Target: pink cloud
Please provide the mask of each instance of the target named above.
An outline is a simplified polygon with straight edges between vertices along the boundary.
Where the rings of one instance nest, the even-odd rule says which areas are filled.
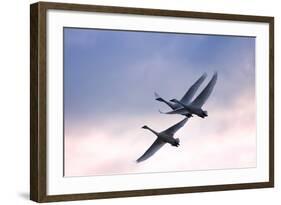
[[[136,117],[128,116],[124,116],[113,119],[106,119],[98,123],[90,120],[82,124],[78,124],[66,127],[65,134],[65,176],[78,176],[101,175],[155,172],[220,169],[256,167],[256,120],[254,96],[250,93],[245,93],[228,107],[230,108],[221,108],[211,105],[205,108],[209,110],[209,117],[204,119],[193,117],[177,134],[181,141],[178,149],[167,144],[152,157],[145,162],[137,164],[135,161],[152,143],[156,137],[151,133],[146,130],[139,129],[142,125],[146,124],[158,131],[165,129],[182,118],[181,116],[167,116],[156,113],[152,116],[145,115]]]

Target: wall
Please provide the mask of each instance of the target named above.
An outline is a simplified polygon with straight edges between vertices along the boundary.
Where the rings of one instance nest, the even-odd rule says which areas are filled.
[[[11,0],[11,1],[2,1],[0,15],[1,15],[0,52],[1,55],[0,66],[1,73],[0,78],[0,90],[1,96],[0,105],[0,130],[1,134],[0,153],[0,161],[2,165],[0,171],[1,200],[3,204],[31,204],[32,202],[28,200],[29,184],[29,4],[35,1]],[[176,0],[172,1],[156,0],[152,1],[146,0],[141,1],[133,0],[122,1],[106,0],[83,0],[78,3],[142,7],[203,11],[230,13],[275,16],[275,47],[275,88],[276,92],[275,99],[276,108],[275,112],[276,128],[275,132],[276,164],[276,187],[273,189],[266,189],[201,193],[178,195],[118,199],[108,199],[95,201],[96,204],[102,205],[115,204],[117,203],[128,204],[136,203],[141,204],[149,203],[174,204],[198,204],[202,203],[217,204],[244,204],[249,203],[253,204],[258,203],[262,204],[270,202],[275,203],[281,194],[279,173],[280,171],[279,157],[281,150],[279,137],[281,129],[278,125],[280,122],[280,110],[278,106],[281,102],[281,93],[277,91],[280,89],[281,84],[279,80],[281,76],[279,69],[280,65],[280,50],[279,46],[280,42],[280,19],[281,15],[278,11],[278,1],[269,0],[265,1],[249,1],[237,0],[233,1],[223,0],[195,0],[191,1],[185,0]],[[71,204],[90,204],[94,201],[84,201],[82,202],[71,202]],[[78,0],[68,2],[78,2]],[[66,3],[67,1],[59,0]]]

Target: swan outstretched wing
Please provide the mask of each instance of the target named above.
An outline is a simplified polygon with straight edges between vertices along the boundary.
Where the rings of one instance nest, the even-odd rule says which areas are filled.
[[[205,88],[204,89],[195,99],[191,104],[191,106],[201,108],[204,104],[212,92],[215,85],[217,81],[217,72],[215,72],[212,78]]]
[[[156,139],[154,142],[142,156],[138,159],[137,158],[137,162],[139,162],[143,161],[147,159],[157,152],[165,143],[165,142],[159,139]]]
[[[170,127],[164,131],[163,132],[169,135],[174,135],[178,130],[184,126],[188,119],[188,117],[185,118],[179,122],[174,125]]]
[[[185,104],[189,104],[191,101],[191,100],[197,91],[200,86],[203,82],[207,76],[207,75],[208,74],[204,73],[188,90],[185,94],[180,101]]]

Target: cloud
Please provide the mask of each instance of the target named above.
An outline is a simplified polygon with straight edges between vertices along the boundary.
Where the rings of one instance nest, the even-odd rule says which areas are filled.
[[[150,115],[139,117],[123,116],[116,119],[108,119],[101,123],[89,122],[79,126],[69,128],[65,138],[65,164],[66,176],[78,176],[101,175],[155,172],[216,169],[241,168],[252,167],[256,167],[256,144],[255,121],[255,108],[252,104],[253,99],[247,95],[244,95],[231,104],[231,109],[223,108],[217,108],[212,111],[207,119],[192,118],[183,129],[178,132],[176,136],[180,138],[181,144],[178,148],[173,147],[167,144],[151,158],[144,162],[139,164],[135,163],[136,159],[151,145],[155,138],[153,134],[145,130],[140,129],[144,122],[154,129],[160,131],[177,122],[181,118],[178,116],[171,117],[155,115]]]

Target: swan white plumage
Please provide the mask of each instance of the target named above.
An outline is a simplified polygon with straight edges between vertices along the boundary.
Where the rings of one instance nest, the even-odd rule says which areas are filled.
[[[157,138],[144,154],[139,158],[135,161],[140,162],[146,160],[159,150],[161,147],[167,143],[171,144],[173,146],[179,146],[179,140],[178,138],[174,138],[174,134],[182,127],[184,126],[188,119],[188,117],[186,117],[186,118],[182,120],[174,125],[163,131],[158,133],[147,126],[146,125],[141,128],[146,129],[148,129],[149,130],[157,136]]]

